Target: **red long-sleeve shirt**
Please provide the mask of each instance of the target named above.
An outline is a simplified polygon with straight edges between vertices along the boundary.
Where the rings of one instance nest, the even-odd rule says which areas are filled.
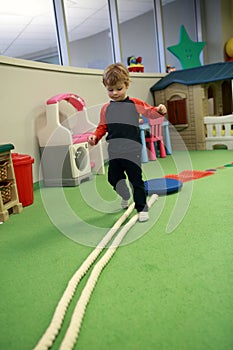
[[[94,133],[97,138],[97,143],[107,132],[108,134],[106,139],[109,144],[109,151],[121,153],[128,151],[135,151],[137,147],[141,142],[139,124],[139,114],[143,115],[147,118],[156,118],[161,116],[156,107],[150,105],[142,100],[136,98],[128,97],[123,101],[110,101],[104,104],[101,109],[100,116],[100,121]]]

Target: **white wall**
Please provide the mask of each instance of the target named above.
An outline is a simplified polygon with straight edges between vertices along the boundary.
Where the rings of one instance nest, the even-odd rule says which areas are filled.
[[[54,65],[4,57],[0,55],[0,74],[1,78],[0,91],[1,120],[0,129],[0,144],[12,143],[15,147],[15,152],[22,154],[27,154],[34,158],[33,173],[34,182],[37,182],[39,178],[39,166],[40,162],[36,128],[38,121],[45,116],[45,102],[51,97],[57,94],[70,92],[81,96],[86,101],[87,107],[93,110],[93,106],[101,104],[107,101],[107,97],[104,86],[102,84],[102,70],[97,70],[81,69]],[[135,73],[131,75],[132,82],[129,91],[129,95],[140,98],[153,105],[153,98],[150,89],[163,75],[158,73],[150,74]],[[96,124],[100,116],[96,115]]]

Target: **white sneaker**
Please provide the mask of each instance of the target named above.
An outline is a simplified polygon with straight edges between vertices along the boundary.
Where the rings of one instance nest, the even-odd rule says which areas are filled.
[[[122,209],[127,209],[129,205],[129,201],[127,200],[122,199],[121,204]]]
[[[144,211],[140,212],[138,214],[138,221],[140,222],[144,222],[149,220],[149,216],[148,212]]]

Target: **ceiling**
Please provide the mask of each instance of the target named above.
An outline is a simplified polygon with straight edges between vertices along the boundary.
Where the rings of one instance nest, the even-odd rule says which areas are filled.
[[[25,58],[32,58],[44,52],[53,52],[56,47],[55,23],[53,13],[53,5],[52,0],[0,0],[0,55]],[[64,0],[69,41],[78,40],[96,34],[109,28],[108,9],[107,0]],[[153,0],[118,0],[118,5],[119,19],[120,23],[124,22],[152,10],[153,4]],[[163,3],[172,1],[170,0],[165,0]]]

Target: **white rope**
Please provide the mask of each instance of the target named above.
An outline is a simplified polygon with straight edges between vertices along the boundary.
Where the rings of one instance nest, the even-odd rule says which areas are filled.
[[[68,307],[75,293],[77,287],[82,278],[107,244],[118,230],[125,220],[127,219],[134,209],[135,204],[133,202],[128,209],[124,213],[116,222],[113,226],[108,232],[97,246],[87,258],[80,267],[75,273],[68,283],[67,287],[62,296],[56,308],[50,324],[44,334],[39,341],[33,350],[45,350],[49,349],[52,345],[61,327]]]
[[[55,310],[55,311],[49,326],[33,350],[46,350],[52,347],[54,341],[61,327],[68,307],[75,293],[77,287],[82,278],[107,244],[118,230],[123,223],[129,216],[133,210],[135,205],[133,202],[130,206],[109,231],[93,251],[87,258],[81,266],[75,273],[68,283],[67,287]],[[112,243],[105,254],[95,266],[87,282],[77,303],[68,329],[61,345],[60,350],[71,350],[77,340],[85,310],[98,279],[101,272],[104,267],[109,261],[127,232],[136,222],[138,218],[138,214],[135,214],[121,230]],[[150,197],[148,204],[148,208],[157,200],[158,196],[155,194]]]
[[[111,244],[107,251],[101,259],[95,265],[87,282],[77,303],[72,316],[70,324],[64,337],[59,350],[72,350],[77,340],[80,330],[82,321],[85,314],[86,308],[96,284],[101,272],[106,265],[110,260],[117,249],[122,240],[131,227],[135,224],[138,218],[138,213],[130,219],[120,231],[116,237]],[[157,200],[158,196],[155,194],[151,196],[151,197],[148,203],[148,208]]]

